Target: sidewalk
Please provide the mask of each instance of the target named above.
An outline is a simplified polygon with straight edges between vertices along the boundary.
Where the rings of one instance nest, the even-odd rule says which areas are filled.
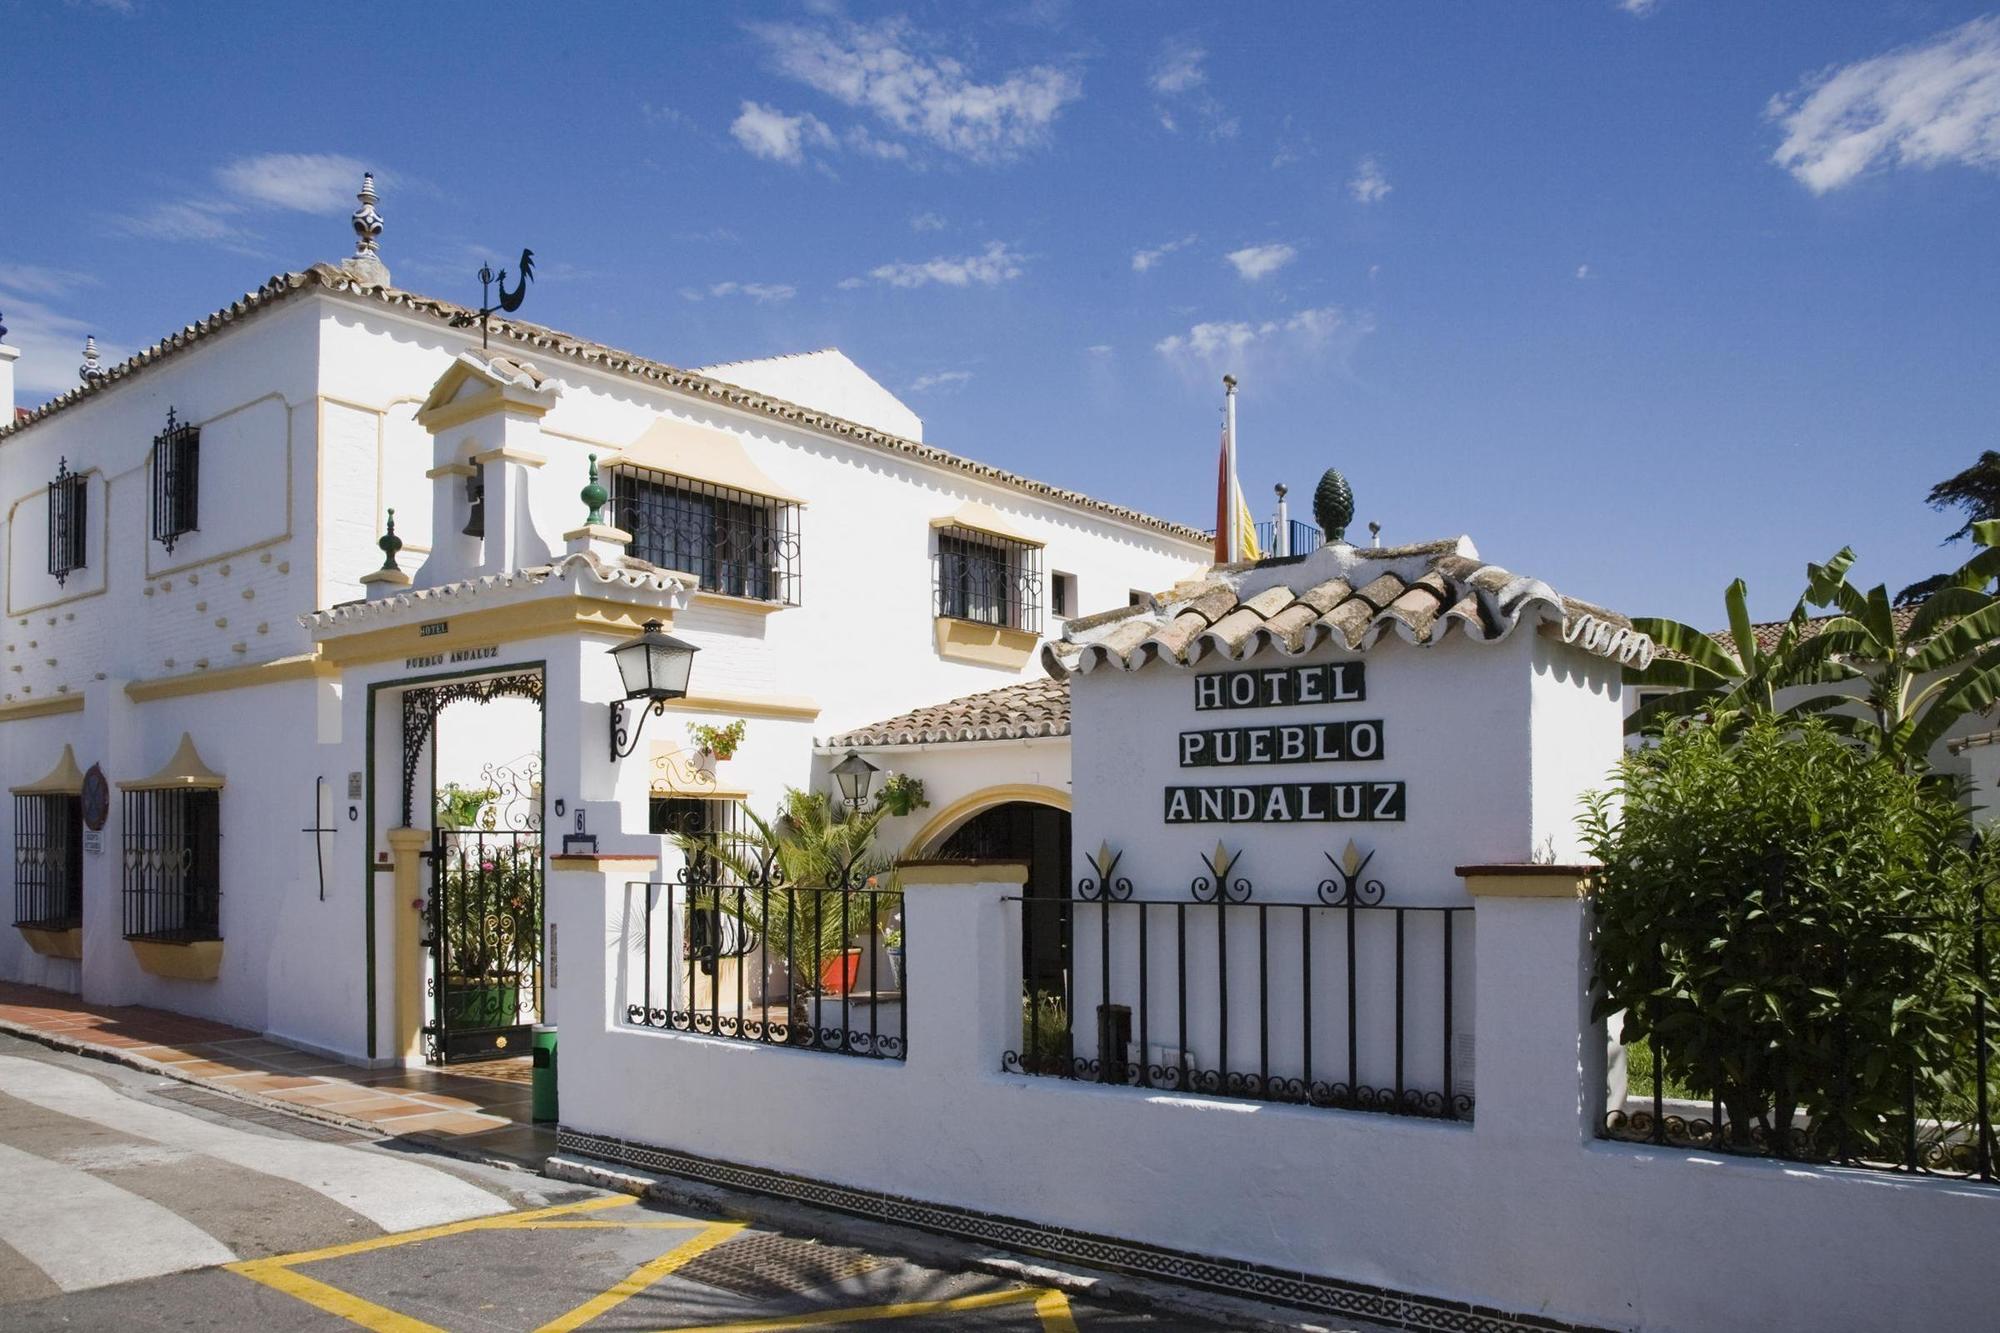
[[[452,1153],[538,1170],[555,1149],[554,1126],[531,1124],[531,1096],[525,1059],[455,1066],[451,1070],[363,1069],[284,1045],[226,1025],[147,1008],[96,1006],[62,992],[0,981],[0,1030],[51,1046],[104,1058],[377,1136],[409,1139]]]

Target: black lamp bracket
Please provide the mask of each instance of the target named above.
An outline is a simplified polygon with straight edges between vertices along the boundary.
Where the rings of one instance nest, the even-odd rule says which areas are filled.
[[[615,701],[611,704],[609,749],[611,761],[615,763],[633,753],[639,742],[647,717],[662,715],[666,710],[666,699],[652,701],[640,711],[627,739],[626,701]]]

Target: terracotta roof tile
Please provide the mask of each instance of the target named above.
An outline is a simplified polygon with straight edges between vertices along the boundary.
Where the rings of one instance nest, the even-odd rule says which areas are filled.
[[[826,743],[827,748],[881,748],[890,746],[1069,735],[1070,728],[1070,690],[1066,679],[1039,679],[1019,683],[922,708],[832,737]]]
[[[980,478],[996,485],[1106,515],[1191,543],[1208,544],[1210,539],[1198,529],[1037,481],[924,444],[737,386],[707,375],[684,370],[539,325],[492,316],[487,324],[496,353],[510,345],[534,357],[556,356],[779,419]],[[302,271],[278,274],[224,308],[186,326],[103,373],[0,426],[0,441],[119,383],[259,312],[307,291],[318,290],[382,304],[453,328],[476,324],[477,313],[457,304],[388,286],[372,284],[343,269],[322,262]]]
[[[1504,640],[1522,624],[1549,624],[1578,649],[1640,666],[1654,655],[1653,643],[1620,614],[1563,598],[1545,583],[1484,563],[1467,538],[1454,541],[1393,548],[1326,547],[1303,557],[1217,566],[1204,579],[1185,582],[1147,607],[1069,623],[1061,639],[1043,644],[1044,661],[1053,676],[1110,665],[1131,671],[1158,657],[1178,666],[1190,666],[1215,653],[1237,661],[1268,648],[1295,655],[1329,642],[1351,650],[1366,650],[1387,628],[1414,645],[1433,645],[1455,628],[1477,642]]]

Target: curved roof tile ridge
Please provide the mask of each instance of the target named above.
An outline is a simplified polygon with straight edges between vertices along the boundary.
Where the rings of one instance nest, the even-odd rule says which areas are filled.
[[[1388,548],[1323,547],[1307,556],[1216,566],[1204,578],[1184,583],[1145,606],[1070,621],[1061,638],[1043,644],[1043,660],[1052,677],[1109,666],[1131,672],[1157,659],[1188,668],[1213,655],[1239,663],[1267,650],[1294,657],[1330,642],[1351,651],[1367,651],[1387,633],[1420,648],[1435,645],[1456,629],[1477,643],[1501,642],[1522,625],[1557,625],[1565,642],[1622,663],[1645,665],[1656,649],[1624,616],[1584,602],[1566,599],[1546,582],[1482,561],[1469,538]]]
[[[896,436],[832,415],[535,324],[490,317],[489,336],[587,365],[597,366],[889,451],[906,455],[1024,493],[1113,517],[1185,541],[1206,545],[1212,540],[1199,529],[972,460],[931,445]],[[221,309],[185,327],[8,423],[0,423],[0,441],[97,393],[267,307],[312,288],[374,301],[447,324],[461,317],[474,321],[477,312],[444,300],[365,281],[333,264],[317,263],[304,270],[277,274]]]

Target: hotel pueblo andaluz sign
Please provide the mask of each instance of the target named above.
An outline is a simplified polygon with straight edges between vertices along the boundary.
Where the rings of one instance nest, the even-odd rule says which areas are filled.
[[[1288,823],[1399,821],[1405,818],[1405,784],[1398,780],[1253,782],[1169,787],[1165,790],[1165,823]],[[1339,719],[1196,729],[1180,732],[1178,760],[1181,769],[1228,768],[1380,761],[1384,754],[1384,723],[1379,719]],[[1198,712],[1230,712],[1283,706],[1355,704],[1367,699],[1364,663],[1339,663],[1213,673],[1195,677],[1195,707]]]

